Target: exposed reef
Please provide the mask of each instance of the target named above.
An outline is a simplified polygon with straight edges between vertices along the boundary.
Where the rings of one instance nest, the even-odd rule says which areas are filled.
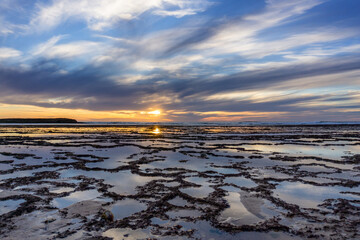
[[[231,239],[358,239],[360,226],[360,126],[294,126],[250,127],[159,127],[159,133],[154,133],[154,126],[106,126],[98,127],[79,125],[78,127],[48,126],[22,126],[0,127],[0,239],[18,239],[26,235],[28,239]]]

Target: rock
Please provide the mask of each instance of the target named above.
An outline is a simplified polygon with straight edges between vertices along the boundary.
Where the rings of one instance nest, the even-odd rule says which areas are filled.
[[[101,216],[101,218],[109,222],[113,222],[114,220],[114,216],[112,212],[108,210],[107,210],[103,212]]]

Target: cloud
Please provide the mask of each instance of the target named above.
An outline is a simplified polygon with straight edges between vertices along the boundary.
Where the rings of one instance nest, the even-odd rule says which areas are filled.
[[[20,33],[20,32],[25,30],[27,25],[18,23],[16,22],[23,17],[27,14],[22,6],[19,1],[20,0],[1,0],[0,3],[0,37],[6,37],[13,34]],[[14,20],[14,17],[11,16],[16,16]]]
[[[17,50],[16,49],[3,47],[4,48],[0,48],[0,61],[3,60],[14,58],[18,57],[22,55],[22,52],[21,52]]]
[[[91,30],[100,31],[110,27],[122,20],[131,20],[136,18],[147,11],[157,15],[181,17],[188,15],[192,15],[198,12],[204,11],[210,4],[207,0],[195,0],[191,1],[185,0],[134,0],[130,1],[124,0],[104,0],[100,1],[96,0],[80,0],[76,1],[66,0],[51,1],[51,4],[37,4],[37,10],[30,22],[30,28],[39,31],[44,31],[49,30],[69,20],[76,20],[85,21],[87,25]]]
[[[64,35],[59,35],[51,38],[45,42],[39,44],[32,48],[32,49],[29,53],[28,60],[35,60],[40,58],[47,59],[54,59],[77,61],[77,64],[79,64],[79,59],[82,59],[84,63],[79,65],[98,64],[102,64],[106,62],[113,61],[114,55],[120,55],[121,49],[114,47],[103,42],[87,41],[75,41],[59,44],[60,41],[68,37]]]
[[[48,58],[69,58],[86,53],[93,56],[92,60],[99,64],[113,63],[126,64],[129,70],[146,72],[153,71],[170,71],[174,73],[191,65],[196,66],[200,72],[203,68],[210,70],[206,66],[210,65],[217,66],[224,60],[218,57],[228,54],[254,59],[262,58],[269,55],[282,54],[284,50],[292,49],[301,46],[317,43],[333,41],[353,36],[357,33],[350,30],[342,30],[340,34],[337,28],[295,34],[275,40],[266,41],[256,36],[261,31],[284,23],[293,17],[301,14],[323,2],[319,0],[313,1],[290,1],[275,0],[267,2],[267,6],[262,12],[227,21],[221,20],[212,20],[205,22],[200,20],[184,26],[150,33],[136,39],[118,38],[110,36],[99,35],[104,39],[113,41],[114,47],[105,42],[109,46],[106,47],[99,42],[89,41],[79,41],[66,44],[56,44],[60,37],[54,37],[44,44],[40,44],[34,52],[40,52],[45,47],[48,51],[42,51],[42,55]],[[191,7],[195,9],[205,9],[210,3],[206,1],[192,1],[169,0],[165,1],[158,1],[156,6],[171,9],[169,6],[187,9]],[[256,64],[247,63],[236,69],[235,64],[231,63],[235,70],[256,68]],[[48,5],[42,6],[42,10],[60,4],[64,4],[64,0]],[[82,3],[89,9],[93,9],[93,3],[89,1]],[[93,15],[92,10],[80,10]],[[120,5],[125,3],[121,1],[113,1]],[[152,6],[156,1],[149,1],[148,4]],[[194,71],[190,75],[200,75]],[[40,21],[47,24],[52,21]],[[63,14],[62,10],[56,12]],[[262,64],[257,63],[259,68]],[[74,16],[79,13],[69,15]],[[283,57],[292,57],[288,55]],[[273,64],[282,64],[277,62]]]
[[[354,28],[340,28],[335,24],[327,24],[320,28],[291,28],[296,21],[306,19],[306,12],[326,1],[319,0],[267,1],[264,8],[252,14],[234,17],[192,17],[191,21],[174,19],[170,24],[158,25],[152,30],[153,22],[145,27],[132,26],[129,34],[124,29],[98,34],[81,29],[81,37],[71,29],[69,33],[60,28],[56,31],[37,35],[37,43],[16,49],[9,47],[0,48],[0,102],[10,104],[26,104],[43,108],[80,109],[95,111],[119,111],[125,109],[136,112],[160,110],[167,118],[180,121],[199,120],[230,120],[263,119],[308,116],[315,116],[314,112],[333,117],[335,110],[349,111],[349,116],[355,116],[360,88],[360,46],[354,39],[360,32]],[[162,0],[106,1],[84,0],[75,1],[60,0],[37,4],[28,30],[47,31],[67,22],[76,23],[71,27],[78,28],[79,22],[85,23],[90,30],[99,31],[113,27],[120,22],[139,18],[143,14],[158,15],[152,20],[156,21],[162,16],[182,17],[204,11],[212,3],[208,1]]]
[[[32,55],[41,55],[43,54],[56,45],[64,36],[60,35],[58,36],[54,36],[47,41],[43,43],[36,45],[38,46],[33,47],[32,52],[31,50]]]
[[[311,32],[293,35],[285,38],[272,41],[261,41],[253,39],[244,42],[240,45],[233,45],[226,49],[223,49],[223,53],[237,53],[242,56],[250,58],[257,59],[262,58],[269,55],[277,54],[281,53],[286,50],[302,46],[304,46],[316,43],[328,43],[336,40],[348,38],[357,34],[357,32],[348,30],[349,31],[344,30],[339,34],[338,29],[334,29],[330,30],[319,29],[319,30]]]
[[[228,76],[213,78],[206,76],[197,76],[192,78],[175,75],[171,73],[161,72],[145,79],[139,80],[122,82],[121,80],[114,81],[113,74],[113,66],[106,65],[95,67],[91,65],[60,74],[61,69],[52,61],[39,62],[27,70],[2,66],[0,70],[1,97],[0,101],[8,103],[25,103],[39,106],[69,108],[80,108],[94,110],[142,109],[157,106],[162,106],[168,109],[179,109],[183,108],[193,111],[221,109],[236,111],[243,109],[251,110],[268,109],[287,111],[291,108],[280,107],[288,103],[318,98],[317,94],[294,94],[292,89],[288,92],[281,90],[283,94],[279,94],[278,98],[273,98],[280,90],[270,90],[267,97],[264,89],[265,96],[261,96],[253,91],[260,92],[259,88],[263,89],[281,87],[286,87],[286,83],[293,81],[301,84],[306,78],[308,82],[322,82],[321,86],[337,85],[342,76],[347,76],[353,79],[355,85],[359,82],[354,71],[360,69],[360,56],[353,56],[345,59],[328,59],[319,61],[315,64],[296,64],[275,69],[246,71]],[[234,98],[226,98],[226,93],[230,91],[237,91],[240,98],[235,103]],[[32,100],[15,97],[17,95],[32,96]],[[208,96],[221,96],[222,93],[225,98]],[[5,99],[5,95],[13,97]],[[61,101],[53,101],[53,99],[61,99]],[[299,84],[298,92],[302,89]],[[121,72],[121,68],[116,70]]]
[[[0,17],[0,35],[2,36],[6,36],[6,35],[14,33],[13,27],[7,22],[3,20]]]
[[[101,48],[106,48],[101,43],[89,41],[75,41],[77,42],[72,42],[67,44],[49,45],[43,46],[43,45],[34,51],[34,55],[39,55],[46,58],[62,58],[85,57],[89,54],[93,54],[100,51],[101,53]]]
[[[24,25],[14,24],[8,21],[1,16],[1,12],[0,14],[0,36],[7,36],[24,30],[27,27]]]
[[[134,62],[133,67],[138,70],[145,71],[157,69],[177,71],[192,65],[197,67],[199,73],[204,68],[214,75],[218,68],[208,69],[205,65],[222,66],[226,67],[226,72],[237,72],[266,67],[270,68],[279,66],[305,62],[313,62],[319,60],[319,55],[312,56],[296,52],[299,47],[308,48],[322,44],[328,46],[333,42],[349,38],[360,34],[356,29],[339,29],[335,27],[325,27],[306,32],[290,33],[285,32],[270,40],[260,35],[263,31],[294,21],[294,17],[298,16],[325,1],[290,1],[275,0],[266,2],[266,8],[261,12],[233,19],[212,19],[208,21],[194,21],[191,26],[185,24],[184,26],[148,34],[141,39],[132,47],[139,56],[140,60]],[[282,61],[271,61],[267,60],[263,63],[258,61],[266,56],[283,56]],[[251,60],[258,62],[244,62],[244,58]],[[352,51],[349,49],[343,48],[344,51]],[[337,53],[342,52],[339,48]]]
[[[167,51],[169,52],[178,51],[182,49],[191,47],[196,50],[200,50],[207,51],[206,55],[210,55],[234,53],[249,55],[247,52],[259,48],[264,50],[264,46],[256,46],[259,44],[267,44],[259,41],[257,36],[261,31],[275,27],[289,22],[291,19],[304,13],[308,10],[324,2],[324,0],[296,0],[292,1],[278,0],[274,0],[270,1],[266,1],[266,7],[262,12],[233,19],[228,21],[216,20],[210,21],[200,28],[190,34],[186,35]],[[300,35],[287,39],[287,42],[296,42],[296,37],[306,38],[306,34],[305,36]],[[297,41],[298,45],[303,45],[303,43]],[[296,44],[292,43],[290,47],[296,46]],[[311,39],[311,35],[307,40]],[[315,33],[312,33],[316,38]]]

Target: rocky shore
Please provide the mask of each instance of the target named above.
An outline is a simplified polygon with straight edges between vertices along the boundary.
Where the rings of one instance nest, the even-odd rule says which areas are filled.
[[[0,239],[20,239],[25,235],[30,239],[359,239],[360,221],[360,126],[287,126],[253,127],[212,127],[190,126],[163,127],[149,126],[95,127],[82,125],[78,127],[45,126],[0,127]]]

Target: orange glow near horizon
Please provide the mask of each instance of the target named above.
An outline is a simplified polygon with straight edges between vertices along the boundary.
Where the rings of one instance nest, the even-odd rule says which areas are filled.
[[[198,112],[182,110],[181,111],[175,110],[169,110],[163,111],[158,109],[154,110],[153,108],[146,111],[128,110],[106,111],[97,111],[82,109],[47,108],[27,105],[5,104],[0,104],[0,118],[70,118],[82,122],[92,121],[97,122],[161,122],[182,121],[190,121],[192,120],[182,120],[182,117],[189,114],[200,117],[199,121],[239,121],[251,119],[255,120],[259,118],[269,120],[273,119],[279,116],[286,116],[287,112],[251,112],[247,111],[239,112],[214,111],[204,112]]]
[[[41,107],[25,105],[20,105],[0,104],[0,118],[68,118],[75,119],[79,121],[122,121],[137,122],[135,121],[147,122],[162,121],[167,122],[172,120],[170,120],[162,117],[161,111],[159,110],[143,112],[144,111],[129,110],[107,111],[96,111],[81,109],[74,109],[52,108]]]

